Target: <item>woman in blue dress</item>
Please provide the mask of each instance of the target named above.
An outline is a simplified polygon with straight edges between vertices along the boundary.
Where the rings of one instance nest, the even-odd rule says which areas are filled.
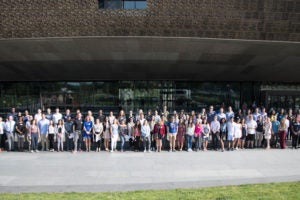
[[[91,140],[93,133],[92,135],[92,130],[93,124],[89,115],[88,117],[87,115],[86,120],[83,125],[84,125],[83,128],[84,132],[84,136],[86,147],[86,151],[88,151],[89,152],[91,148]]]

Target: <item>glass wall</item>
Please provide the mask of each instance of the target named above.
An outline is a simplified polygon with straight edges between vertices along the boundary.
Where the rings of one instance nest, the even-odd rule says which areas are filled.
[[[98,0],[98,4],[100,9],[146,9],[147,5],[147,1],[145,0]]]
[[[34,113],[38,107],[45,111],[47,107],[53,108],[58,107],[63,109],[69,108],[73,111],[79,107],[82,111],[90,110],[97,111],[102,108],[106,113],[112,110],[116,112],[122,108],[127,112],[131,110],[135,111],[140,108],[144,110],[153,109],[162,110],[163,106],[167,106],[171,111],[184,109],[188,111],[193,110],[199,111],[201,108],[213,105],[217,108],[230,105],[236,110],[240,108],[264,105],[268,108],[277,107],[286,107],[299,108],[300,100],[300,84],[274,84],[270,83],[266,84],[250,82],[200,82],[178,81],[99,81],[95,82],[13,82],[15,83],[6,82],[0,83],[1,96],[0,97],[0,112],[5,113],[9,111],[11,107],[16,107],[18,111],[28,109]]]

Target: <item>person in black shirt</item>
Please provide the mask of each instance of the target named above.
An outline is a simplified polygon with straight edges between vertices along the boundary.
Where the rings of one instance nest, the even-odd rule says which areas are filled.
[[[293,122],[291,127],[292,137],[292,148],[293,148],[297,149],[300,132],[300,116],[299,113],[296,117],[295,121]]]
[[[18,139],[18,147],[19,151],[23,152],[24,150],[25,135],[26,131],[26,127],[24,122],[23,121],[23,117],[19,117],[19,120],[17,124],[16,125],[16,131]]]
[[[98,119],[101,121],[99,122],[104,122],[106,117],[103,113],[103,110],[99,110],[98,117]]]
[[[67,118],[66,122],[64,123],[65,127],[65,131],[66,137],[65,142],[66,140],[67,151],[72,150],[72,145],[74,134],[72,138],[71,135],[73,131],[73,123],[71,119],[71,118],[70,114]]]
[[[262,146],[263,136],[264,131],[263,120],[261,116],[260,115],[257,117],[257,121],[256,136],[256,148],[258,148]]]
[[[78,145],[78,150],[81,151],[82,151],[81,147],[82,141],[82,133],[83,123],[81,113],[78,113],[75,119],[74,120],[73,125],[74,139],[73,137],[74,145],[74,151],[72,152],[76,153],[77,152],[77,143]]]

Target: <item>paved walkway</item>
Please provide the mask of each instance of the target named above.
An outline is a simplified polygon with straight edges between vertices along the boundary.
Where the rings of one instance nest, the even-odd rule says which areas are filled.
[[[68,152],[60,153],[55,152],[25,153],[0,153],[0,192],[69,192],[73,191],[82,192],[131,190],[152,189],[161,189],[195,187],[267,182],[296,181],[300,181],[300,150],[248,150],[229,152],[220,152],[210,151],[206,152],[144,153],[127,152],[123,153],[117,152],[113,153],[103,152],[78,153],[74,155]]]

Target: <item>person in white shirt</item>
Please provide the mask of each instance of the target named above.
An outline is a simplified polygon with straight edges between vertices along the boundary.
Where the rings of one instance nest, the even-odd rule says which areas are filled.
[[[53,121],[55,125],[57,125],[59,120],[62,119],[62,115],[59,111],[59,108],[56,108],[55,113],[53,115]]]
[[[7,122],[5,123],[5,127],[6,135],[8,143],[8,151],[10,151],[14,150],[14,144],[15,124],[16,124],[14,120],[13,121],[13,116],[9,116]]]
[[[237,116],[236,122],[234,126],[234,140],[233,144],[236,150],[239,150],[237,149],[241,148],[241,142],[240,138],[242,137],[242,128],[241,119],[238,117]]]
[[[214,121],[212,121],[210,127],[211,127],[212,139],[213,146],[214,150],[218,150],[218,146],[220,139],[220,123],[218,119],[218,116],[215,116],[214,119]],[[226,118],[224,117],[223,117],[224,119]]]
[[[234,133],[235,125],[234,118],[232,117],[231,116],[230,121],[227,122],[227,133],[228,147],[228,151],[231,150],[233,150]]]
[[[267,150],[270,149],[270,143],[272,128],[272,124],[269,117],[267,117],[265,122],[264,123],[264,136],[266,140],[267,144],[266,150],[267,148]]]
[[[247,146],[249,148],[253,148],[253,146],[255,138],[256,130],[257,126],[257,122],[253,120],[253,116],[251,114],[249,117],[249,121],[246,123],[247,127],[247,137],[248,141]]]
[[[253,114],[252,113],[253,117],[253,120],[256,121],[258,120],[258,116],[260,116],[259,109],[260,108],[255,108],[255,110]]]
[[[230,118],[235,116],[234,112],[232,111],[232,107],[230,106],[229,105],[228,110],[226,113],[226,121],[230,121]]]
[[[195,125],[193,124],[193,120],[191,119],[189,119],[186,127],[186,131],[187,145],[187,150],[188,152],[192,152],[192,139],[194,135]]]
[[[93,124],[93,132],[95,141],[97,145],[97,147],[96,152],[100,152],[101,148],[101,137],[103,133],[103,123],[99,121],[101,120],[98,118],[97,117],[95,124]]]
[[[37,123],[42,119],[42,113],[41,109],[38,109],[36,115],[35,113],[34,119],[35,119]]]
[[[284,118],[287,120],[285,120],[286,128],[286,132],[287,134],[290,126],[290,120],[288,118],[288,113],[287,115],[286,113]]]
[[[263,106],[262,111],[260,114],[262,116],[263,122],[265,122],[267,115],[267,114],[266,110]]]
[[[224,109],[222,108],[220,108],[219,113],[217,115],[217,119],[219,122],[222,118],[226,118],[226,114],[224,113]]]

